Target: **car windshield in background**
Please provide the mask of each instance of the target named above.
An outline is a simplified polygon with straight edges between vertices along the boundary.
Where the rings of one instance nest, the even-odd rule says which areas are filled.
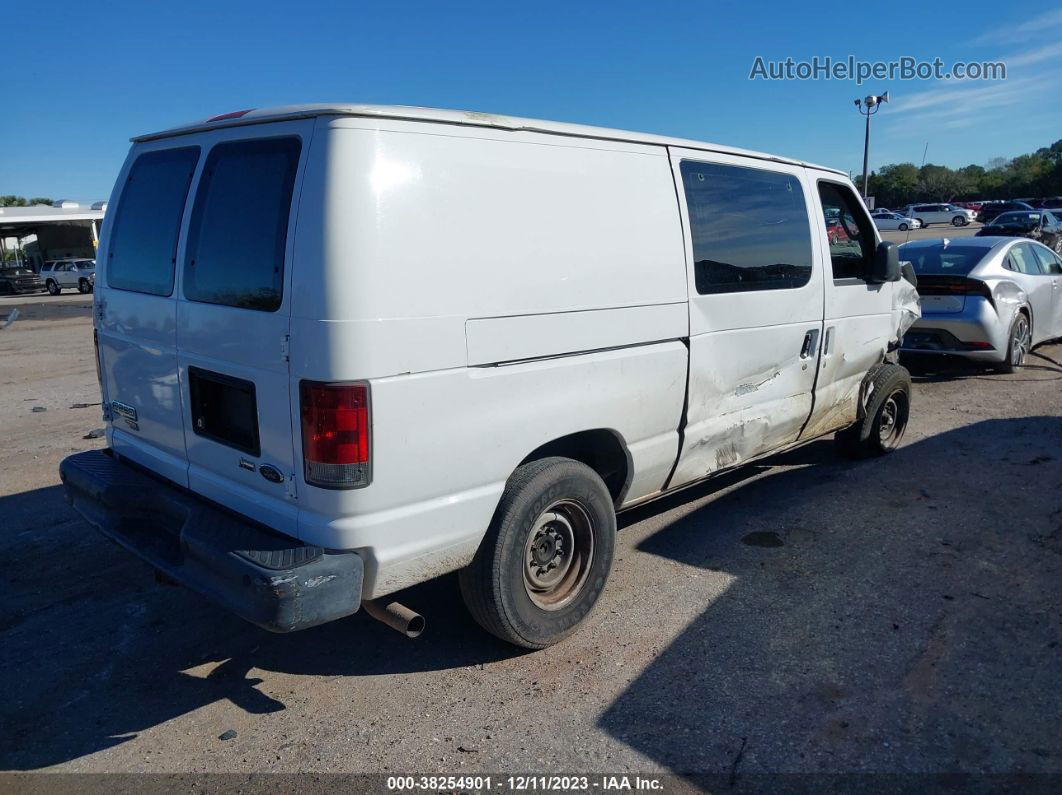
[[[1008,212],[1002,214],[995,219],[992,225],[1021,224],[1034,224],[1039,222],[1041,217],[1041,213],[1029,212]]]
[[[917,274],[968,275],[979,263],[990,249],[979,246],[946,246],[941,245],[932,247],[922,246],[900,246],[900,259],[911,262]]]

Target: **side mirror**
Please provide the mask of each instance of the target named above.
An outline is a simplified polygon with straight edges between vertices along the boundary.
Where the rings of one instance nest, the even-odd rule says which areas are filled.
[[[866,280],[870,283],[876,284],[899,281],[902,277],[897,245],[890,241],[882,241],[877,247],[874,259],[869,269]]]

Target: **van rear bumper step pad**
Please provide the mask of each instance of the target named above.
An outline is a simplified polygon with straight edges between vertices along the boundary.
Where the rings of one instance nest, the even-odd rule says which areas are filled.
[[[63,461],[59,469],[69,503],[89,522],[104,534],[174,580],[207,597],[254,624],[274,632],[289,632],[315,626],[356,612],[360,606],[364,562],[355,552],[337,552],[309,545],[222,510],[184,490],[150,476],[117,458],[105,449],[74,454]]]

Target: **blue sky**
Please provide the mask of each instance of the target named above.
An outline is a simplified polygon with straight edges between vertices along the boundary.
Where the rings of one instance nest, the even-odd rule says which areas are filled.
[[[877,3],[659,2],[476,3],[452,2],[246,2],[242,0],[76,3],[60,2],[10,2],[5,7],[4,66],[7,112],[0,131],[0,192],[88,201],[107,197],[131,136],[237,109],[319,101],[411,104],[477,110],[655,132],[774,152],[857,172],[862,166],[862,122],[852,99],[889,89],[894,100],[875,117],[870,164],[920,160],[927,141],[929,162],[956,166],[1024,153],[1062,138],[1062,7],[1048,2]],[[1005,60],[1009,67],[1006,81],[809,81],[769,82],[747,79],[754,60],[849,56],[868,61],[898,59]]]

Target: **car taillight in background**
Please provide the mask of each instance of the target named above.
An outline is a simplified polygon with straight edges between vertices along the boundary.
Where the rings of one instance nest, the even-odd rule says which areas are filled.
[[[346,489],[367,486],[371,480],[371,422],[368,383],[329,383],[302,381],[300,387],[301,420],[305,479],[307,483],[325,488]]]

